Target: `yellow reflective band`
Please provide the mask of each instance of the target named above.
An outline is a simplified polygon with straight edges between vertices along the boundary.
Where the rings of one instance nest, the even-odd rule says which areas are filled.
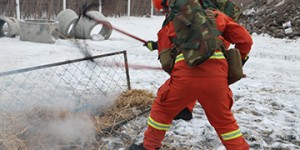
[[[178,55],[177,56],[175,62],[176,63],[182,60],[184,60],[183,54],[182,53]]]
[[[155,121],[150,117],[149,117],[147,122],[148,124],[149,125],[154,128],[160,130],[168,130],[170,128],[171,124],[162,124]]]
[[[225,56],[224,58],[223,52],[216,52],[208,59],[225,59]]]
[[[222,52],[214,52],[214,54],[208,59],[225,59],[225,58]],[[177,56],[175,62],[176,63],[180,61],[184,60],[183,54],[182,53],[178,55]]]
[[[237,138],[241,136],[242,136],[242,134],[240,130],[241,129],[238,129],[224,134],[221,134],[222,139],[225,140],[229,140]]]

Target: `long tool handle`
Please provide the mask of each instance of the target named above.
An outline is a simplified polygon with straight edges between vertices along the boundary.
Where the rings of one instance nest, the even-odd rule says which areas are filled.
[[[137,40],[143,43],[147,43],[147,41],[140,38],[136,36],[124,31],[109,24],[105,21],[93,18],[94,17],[89,16],[86,14],[85,13],[86,18],[87,16],[88,18],[93,20],[99,24],[103,24],[103,25],[113,29],[121,33]]]
[[[134,35],[130,34],[129,33],[119,29],[115,27],[113,27],[111,28],[121,33],[133,38],[143,43],[147,43],[148,42]]]

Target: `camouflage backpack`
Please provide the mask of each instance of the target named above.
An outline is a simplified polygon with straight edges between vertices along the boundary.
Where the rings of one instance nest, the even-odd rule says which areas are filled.
[[[170,13],[164,24],[168,23],[168,21],[172,21],[176,32],[176,37],[173,41],[177,47],[177,51],[182,52],[185,62],[190,66],[196,66],[202,63],[206,60],[213,55],[215,50],[220,49],[223,45],[222,41],[218,37],[219,33],[216,28],[214,28],[210,19],[207,19],[206,13],[200,4],[198,0],[169,0]]]
[[[199,0],[202,1],[202,5],[204,9],[210,8],[219,10],[224,13],[228,16],[232,18],[235,22],[239,22],[238,21],[242,13],[242,10],[233,2],[229,0]]]

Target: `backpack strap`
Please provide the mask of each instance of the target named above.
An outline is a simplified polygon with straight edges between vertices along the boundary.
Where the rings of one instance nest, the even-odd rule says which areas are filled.
[[[218,9],[218,7],[214,4],[216,3],[214,3],[210,0],[203,0],[203,8],[206,9],[210,8],[214,9]]]
[[[213,28],[213,33],[217,36],[221,36],[224,34],[221,31],[217,30],[216,17],[217,15],[219,15],[214,13],[214,9],[207,9],[205,10],[207,18],[211,21]],[[216,39],[219,43],[220,48],[226,58],[225,47],[223,41],[219,39]]]
[[[209,19],[210,20],[213,26],[213,33],[217,36],[224,34],[218,30],[217,31],[216,19],[215,19],[218,14],[215,14],[214,11],[216,9],[206,9],[205,12],[208,20]]]
[[[166,26],[169,22],[173,20],[174,16],[174,13],[169,12],[171,13],[167,14],[165,20],[163,22],[162,27]]]

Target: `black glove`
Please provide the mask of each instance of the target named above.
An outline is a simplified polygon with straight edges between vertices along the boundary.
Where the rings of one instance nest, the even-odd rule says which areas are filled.
[[[157,42],[152,41],[148,41],[142,46],[145,46],[151,51],[157,50],[158,48]]]
[[[249,56],[247,56],[243,59],[242,60],[242,66],[244,66],[244,65],[247,61],[249,58]]]

